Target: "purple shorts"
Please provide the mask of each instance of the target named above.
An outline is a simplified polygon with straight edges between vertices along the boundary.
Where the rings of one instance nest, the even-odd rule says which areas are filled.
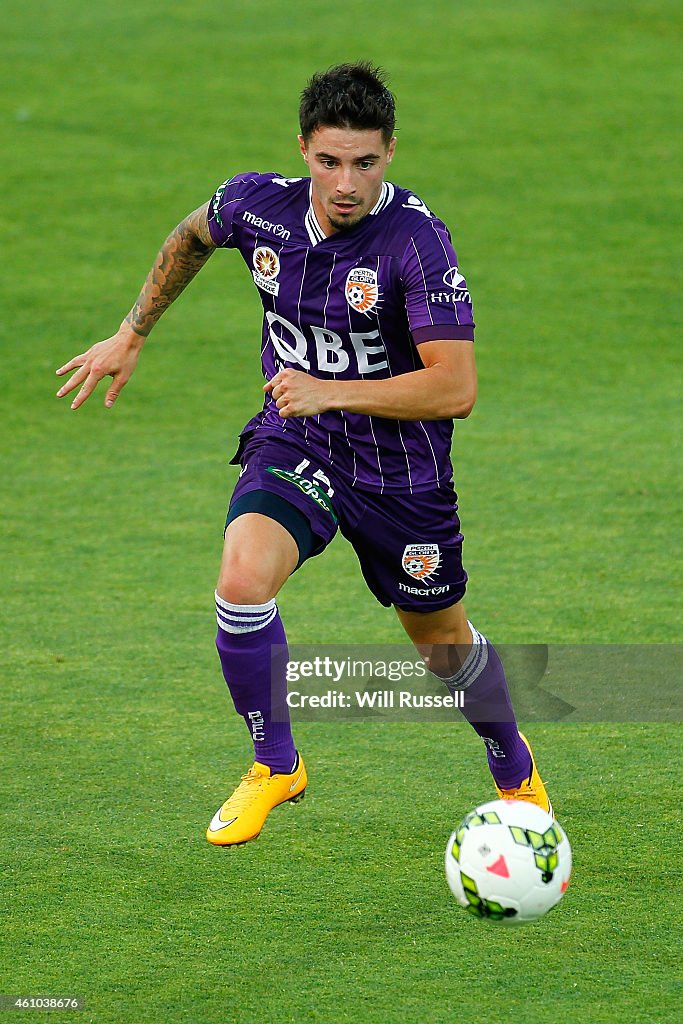
[[[246,435],[241,438],[240,447],[233,461],[243,467],[229,503],[231,511],[239,499],[252,492],[267,492],[283,499],[303,516],[313,536],[304,558],[321,553],[334,537],[338,529],[355,549],[366,584],[380,603],[407,611],[430,612],[451,606],[462,598],[466,589],[467,575],[462,564],[462,536],[457,510],[457,496],[451,484],[415,494],[383,494],[356,489],[338,477],[323,459],[317,460],[314,452],[289,440],[257,439]]]

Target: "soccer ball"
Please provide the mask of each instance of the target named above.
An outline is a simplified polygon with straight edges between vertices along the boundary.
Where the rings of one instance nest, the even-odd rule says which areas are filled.
[[[520,925],[538,919],[558,903],[568,886],[572,867],[571,848],[564,831],[553,817],[537,806],[525,801],[496,800],[482,805],[467,815],[447,843],[445,865],[448,883],[459,904],[476,917],[510,926]]]

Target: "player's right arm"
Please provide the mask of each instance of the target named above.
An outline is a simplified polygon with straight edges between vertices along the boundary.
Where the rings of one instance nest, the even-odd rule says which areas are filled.
[[[62,397],[80,386],[79,390],[70,407],[75,410],[86,401],[101,379],[108,376],[114,378],[105,396],[105,406],[110,409],[133,372],[146,338],[163,313],[179,295],[204,265],[216,247],[209,231],[207,205],[204,204],[183,220],[171,233],[165,241],[135,303],[115,335],[94,345],[86,352],[74,357],[55,372],[60,376],[75,370],[72,376],[57,392],[57,397]]]

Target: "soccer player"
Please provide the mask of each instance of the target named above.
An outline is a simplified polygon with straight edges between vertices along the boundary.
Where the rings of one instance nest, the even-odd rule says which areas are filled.
[[[379,69],[361,63],[336,67],[313,76],[301,95],[299,148],[309,176],[292,179],[275,173],[240,173],[224,182],[209,201],[183,220],[166,240],[134,306],[115,335],[65,363],[56,373],[74,373],[58,392],[60,397],[80,388],[71,406],[77,410],[106,375],[112,377],[104,405],[111,408],[133,371],[146,338],[162,314],[218,248],[237,248],[246,262],[264,307],[260,353],[265,381],[263,407],[243,428],[234,461],[243,467],[228,509],[223,554],[216,591],[217,650],[233,703],[249,729],[256,760],[208,825],[207,840],[219,846],[237,845],[257,836],[273,806],[303,798],[308,774],[293,739],[287,711],[286,655],[271,662],[272,645],[285,652],[286,636],[275,599],[283,584],[306,560],[321,553],[339,529],[354,547],[368,588],[383,605],[393,607],[411,640],[452,692],[464,690],[464,714],[485,742],[489,766],[500,798],[529,800],[548,810],[550,804],[527,741],[518,731],[501,662],[492,644],[468,621],[462,601],[467,582],[450,456],[453,420],[468,416],[476,398],[473,305],[447,229],[418,196],[384,179],[396,147],[394,99]]]

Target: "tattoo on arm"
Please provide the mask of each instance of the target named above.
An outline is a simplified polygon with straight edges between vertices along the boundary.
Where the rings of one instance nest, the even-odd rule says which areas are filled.
[[[146,337],[163,313],[185,288],[207,261],[215,248],[208,229],[206,206],[202,206],[187,217],[174,229],[165,241],[134,305],[124,320],[137,334]]]

